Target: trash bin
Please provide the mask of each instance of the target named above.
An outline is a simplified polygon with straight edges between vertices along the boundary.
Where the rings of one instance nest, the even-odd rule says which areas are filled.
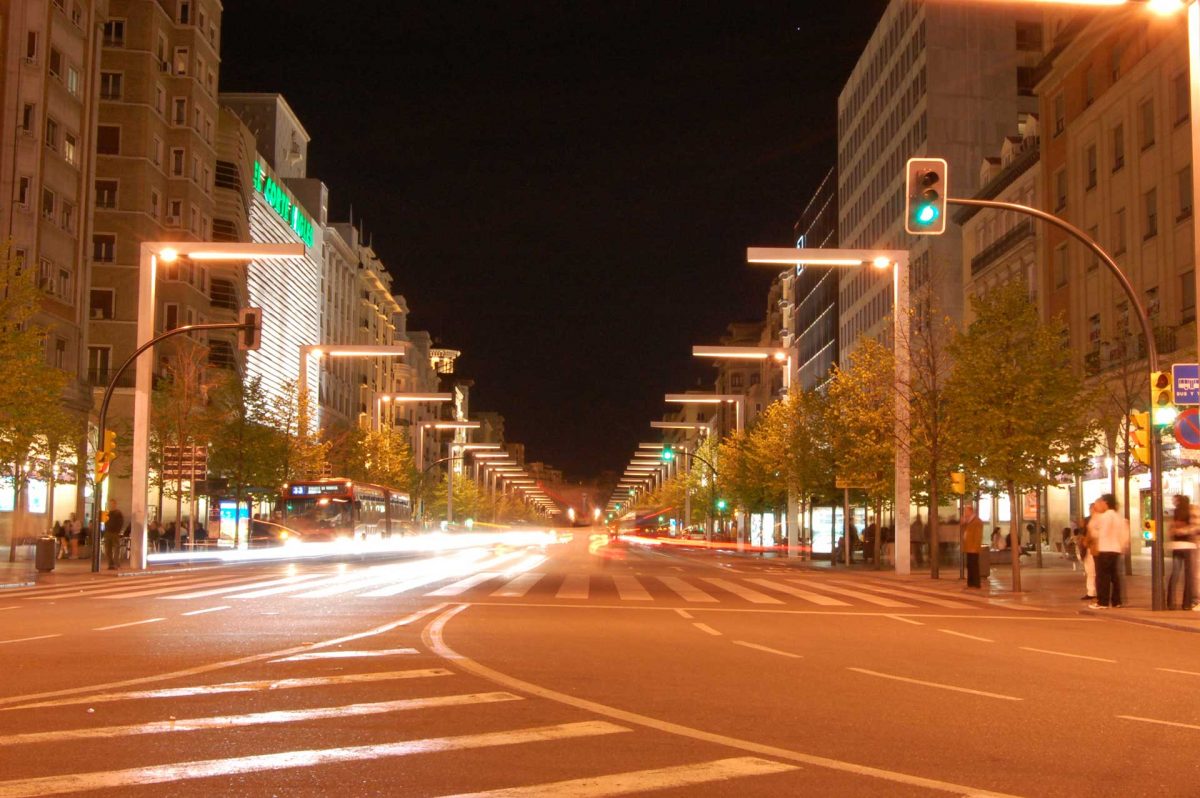
[[[979,553],[979,561],[980,575],[981,579],[987,579],[990,574],[990,549],[982,546]]]
[[[57,548],[57,540],[52,536],[46,535],[37,539],[35,546],[35,566],[37,571],[42,572],[50,572],[54,570],[56,562]]]

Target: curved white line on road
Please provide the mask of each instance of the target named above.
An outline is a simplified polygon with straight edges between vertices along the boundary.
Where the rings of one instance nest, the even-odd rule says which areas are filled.
[[[455,616],[468,608],[471,604],[459,604],[438,615],[423,631],[423,639],[435,654],[480,677],[522,692],[605,716],[667,733],[746,751],[757,754],[877,779],[959,795],[965,798],[1018,798],[1013,795],[985,790],[938,780],[800,752],[718,734],[620,709],[549,689],[502,673],[459,654],[446,644],[444,634],[446,624]]]
[[[901,682],[951,691],[1011,701],[1022,701],[1022,698],[939,683],[916,679],[855,667],[848,667],[847,670],[859,673]]]

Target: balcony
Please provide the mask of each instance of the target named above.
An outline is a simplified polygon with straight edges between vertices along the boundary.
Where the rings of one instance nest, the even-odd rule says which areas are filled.
[[[1032,236],[1034,231],[1032,219],[1027,219],[1022,221],[1006,233],[997,239],[971,259],[971,272],[973,278],[1010,250],[1026,239]]]

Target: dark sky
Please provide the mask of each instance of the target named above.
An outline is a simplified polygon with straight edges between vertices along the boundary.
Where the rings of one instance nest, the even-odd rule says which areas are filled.
[[[579,479],[620,467],[664,410],[663,393],[689,389],[713,369],[689,357],[692,344],[716,343],[729,321],[761,319],[771,273],[744,264],[746,245],[788,246],[792,222],[835,157],[836,97],[887,1],[808,2],[429,2],[420,4],[343,0],[336,3],[227,2],[223,24],[221,88],[230,91],[278,91],[285,95],[311,135],[309,172],[330,186],[332,217],[344,221],[351,203],[411,307],[410,329],[428,329],[440,344],[462,350],[458,374],[475,380],[471,407],[505,414],[508,440],[526,443],[528,459],[553,463]]]

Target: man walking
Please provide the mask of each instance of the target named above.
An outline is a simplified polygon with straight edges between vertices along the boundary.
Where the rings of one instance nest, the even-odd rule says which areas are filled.
[[[968,504],[964,509],[962,520],[963,530],[963,550],[966,559],[967,579],[967,588],[981,588],[979,559],[983,535],[983,524],[976,512],[973,504]]]
[[[1093,546],[1096,574],[1097,602],[1088,606],[1092,608],[1120,607],[1122,603],[1120,578],[1118,571],[1121,555],[1129,546],[1129,530],[1126,521],[1116,512],[1118,507],[1115,497],[1111,494],[1103,494],[1093,505],[1092,519],[1088,529],[1089,541]]]
[[[109,570],[117,570],[120,547],[120,537],[124,530],[125,524],[123,513],[119,510],[116,500],[112,499],[109,503],[109,509],[107,519],[104,524],[103,535],[103,546]]]

